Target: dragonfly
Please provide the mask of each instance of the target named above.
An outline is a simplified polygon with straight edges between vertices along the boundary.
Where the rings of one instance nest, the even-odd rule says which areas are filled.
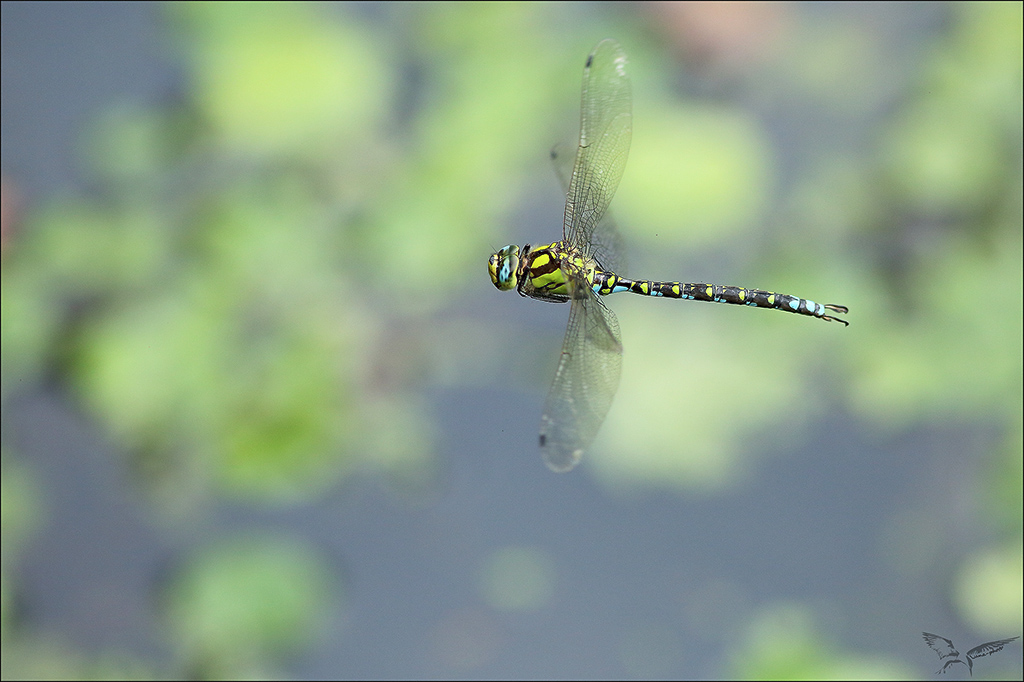
[[[622,275],[622,239],[607,210],[624,171],[632,135],[632,93],[625,54],[616,40],[604,39],[588,55],[583,72],[579,142],[571,172],[564,167],[568,157],[556,149],[551,152],[566,197],[562,240],[539,246],[508,245],[489,256],[488,270],[493,285],[501,291],[516,290],[522,296],[549,302],[571,303],[560,359],[543,410],[538,442],[547,466],[558,473],[573,469],[592,443],[609,410],[621,376],[622,346],[618,320],[601,298],[619,291],[658,297],[725,303],[775,309],[849,325],[835,314],[849,313],[847,307],[756,289],[700,283],[667,282],[629,279]]]

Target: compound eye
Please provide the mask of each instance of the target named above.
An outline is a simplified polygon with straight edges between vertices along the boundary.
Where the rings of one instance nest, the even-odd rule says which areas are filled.
[[[494,286],[500,290],[509,290],[515,288],[518,283],[518,272],[520,260],[518,246],[509,245],[490,256],[488,266],[489,273]]]

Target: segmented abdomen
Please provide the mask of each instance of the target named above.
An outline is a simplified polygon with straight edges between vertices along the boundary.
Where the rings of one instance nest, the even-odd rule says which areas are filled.
[[[821,304],[794,296],[761,290],[733,286],[696,283],[662,282],[638,280],[631,280],[614,274],[597,271],[594,278],[594,291],[602,296],[625,291],[642,295],[734,304],[776,309],[838,322],[848,325],[846,321],[827,313],[848,313],[846,306],[831,304]]]

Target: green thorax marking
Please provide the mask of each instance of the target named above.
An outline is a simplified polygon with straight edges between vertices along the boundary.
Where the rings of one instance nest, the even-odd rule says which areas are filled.
[[[518,292],[524,296],[555,302],[564,302],[570,300],[572,295],[569,279],[585,281],[589,287],[593,288],[597,271],[595,260],[583,258],[579,253],[566,248],[564,242],[559,241],[536,247],[525,246],[520,266],[521,270],[518,281]]]

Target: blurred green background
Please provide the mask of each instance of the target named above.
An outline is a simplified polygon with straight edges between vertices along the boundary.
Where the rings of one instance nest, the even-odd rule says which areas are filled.
[[[1022,634],[1022,13],[1021,3],[923,4],[91,4],[3,3],[2,539],[3,677],[337,677],[932,678],[940,662],[919,637],[922,629],[951,638],[960,648]],[[496,292],[483,267],[495,247],[559,238],[562,203],[547,151],[577,135],[580,79],[586,54],[603,37],[616,37],[627,52],[635,99],[633,148],[613,209],[629,248],[629,275],[760,287],[851,307],[849,327],[745,308],[616,296],[625,349],[622,385],[593,450],[571,475],[549,473],[535,447],[541,405],[555,365],[568,310]],[[1020,642],[974,664],[979,677],[1021,678]]]

